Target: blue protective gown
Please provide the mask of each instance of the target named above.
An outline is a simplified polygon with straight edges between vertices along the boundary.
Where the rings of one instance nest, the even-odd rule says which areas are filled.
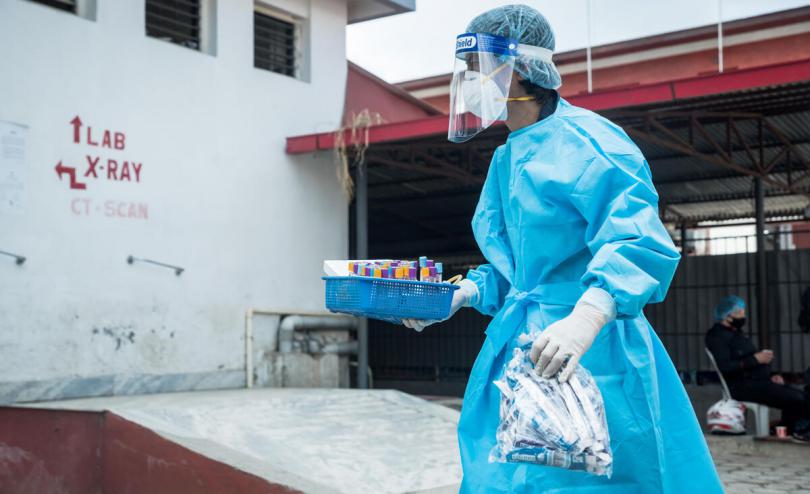
[[[476,241],[489,263],[470,271],[467,277],[476,283],[481,294],[474,308],[494,316],[468,381],[458,431],[464,476],[461,493],[543,493],[574,492],[611,493],[719,493],[724,492],[690,402],[666,351],[641,311],[646,303],[662,302],[680,257],[658,216],[658,196],[652,184],[650,169],[640,151],[619,127],[596,114],[561,101],[553,115],[513,133],[495,152],[472,223]],[[492,383],[499,377],[519,335],[529,329],[539,330],[568,315],[588,287],[600,287],[614,298],[618,319],[603,328],[581,362],[593,375],[603,395],[614,458],[612,479],[532,464],[488,463],[488,455],[495,442],[495,432],[499,419],[500,393]]]

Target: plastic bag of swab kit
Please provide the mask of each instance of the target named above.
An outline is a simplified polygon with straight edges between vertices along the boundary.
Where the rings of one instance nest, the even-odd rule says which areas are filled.
[[[559,383],[556,377],[542,378],[535,372],[534,365],[530,360],[528,347],[514,349],[513,357],[507,364],[502,377],[494,383],[501,392],[500,423],[496,433],[497,445],[490,451],[489,462],[522,462],[582,471],[596,475],[610,477],[612,473],[612,455],[602,396],[590,373],[580,365],[567,382]]]

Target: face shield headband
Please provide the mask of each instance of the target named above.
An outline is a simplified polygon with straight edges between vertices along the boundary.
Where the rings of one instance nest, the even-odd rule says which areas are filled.
[[[507,118],[507,101],[526,101],[534,99],[530,96],[515,98],[508,97],[515,64],[517,58],[531,58],[551,63],[552,51],[544,48],[521,44],[517,40],[483,33],[465,33],[457,37],[453,78],[451,83],[448,139],[453,142],[464,142],[481,132],[496,122]]]

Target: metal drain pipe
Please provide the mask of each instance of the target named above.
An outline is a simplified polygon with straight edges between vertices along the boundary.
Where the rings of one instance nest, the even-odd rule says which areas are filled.
[[[336,317],[291,315],[284,318],[279,327],[279,353],[289,353],[293,351],[293,347],[294,333],[297,331],[310,330],[356,330],[358,327],[358,320],[354,318]],[[330,344],[320,349],[321,353],[342,353],[349,350],[349,345],[336,345],[332,348]],[[332,351],[327,352],[327,348]]]
[[[283,346],[292,350],[292,336],[296,330],[313,329],[357,329],[358,319],[338,316],[302,315],[284,316],[280,325],[278,332],[280,347],[282,338],[287,339]],[[245,332],[245,384],[247,388],[253,388],[253,316],[259,314],[264,315],[283,316],[284,312],[277,310],[266,310],[251,308],[246,311]],[[357,341],[323,345],[315,353],[356,353]]]

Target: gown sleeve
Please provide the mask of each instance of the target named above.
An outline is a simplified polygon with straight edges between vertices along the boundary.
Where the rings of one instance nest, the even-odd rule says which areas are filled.
[[[469,305],[482,313],[494,316],[504,304],[505,298],[511,286],[509,278],[514,273],[513,256],[505,225],[500,179],[502,148],[498,147],[494,153],[472,222],[474,236],[484,256],[489,262],[469,271],[466,277],[475,283],[480,295]]]
[[[587,246],[593,257],[580,281],[587,287],[604,289],[614,300],[618,319],[635,318],[647,303],[659,302],[663,300],[676,269],[680,256],[658,216],[658,196],[653,186],[649,167],[637,147],[625,136],[628,141],[621,152],[605,153],[596,148],[577,181],[572,193],[573,204],[588,223],[585,234]]]
[[[475,269],[470,270],[467,274],[467,278],[475,283],[478,289],[479,294],[476,300],[471,301],[470,306],[482,313],[487,315],[494,316],[504,304],[505,298],[510,288],[510,284],[498,270],[490,264],[484,264]]]

